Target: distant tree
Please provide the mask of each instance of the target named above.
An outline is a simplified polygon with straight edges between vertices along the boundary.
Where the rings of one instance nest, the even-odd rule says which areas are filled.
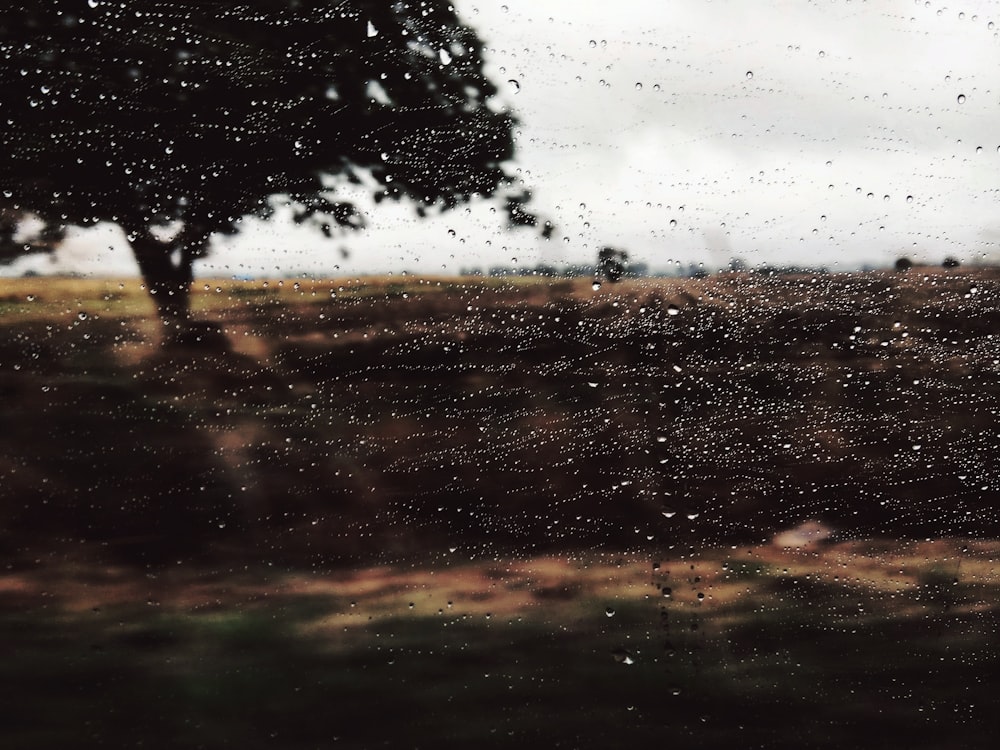
[[[598,256],[598,274],[610,282],[618,282],[626,272],[628,260],[628,255],[625,251],[606,246],[600,249]]]
[[[268,217],[285,195],[297,219],[330,237],[337,228],[358,228],[365,222],[354,204],[338,190],[348,183],[368,191],[376,201],[409,199],[421,216],[481,197],[497,196],[512,225],[535,226],[537,218],[525,208],[530,196],[506,166],[512,157],[514,117],[493,102],[497,89],[483,71],[483,44],[474,31],[460,21],[448,0],[228,0],[144,3],[121,0],[49,0],[39,3],[6,3],[0,11],[0,262],[55,247],[67,227],[111,222],[123,228],[162,318],[179,332],[188,325],[192,263],[207,254],[212,237],[238,233],[245,216]],[[27,238],[20,227],[37,226]]]
[[[961,265],[960,261],[956,258],[952,256],[949,256],[944,259],[942,263],[942,267],[948,269],[957,268]]]
[[[907,271],[912,268],[913,264],[909,258],[905,257],[900,257],[895,261],[894,267],[897,272],[903,272]]]
[[[745,260],[737,256],[733,256],[728,263],[728,270],[735,272],[743,272],[747,271],[749,267]]]

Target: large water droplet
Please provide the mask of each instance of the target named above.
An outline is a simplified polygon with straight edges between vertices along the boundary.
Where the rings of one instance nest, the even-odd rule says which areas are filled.
[[[627,665],[631,665],[635,663],[633,656],[630,652],[623,648],[618,648],[611,652],[615,662]]]

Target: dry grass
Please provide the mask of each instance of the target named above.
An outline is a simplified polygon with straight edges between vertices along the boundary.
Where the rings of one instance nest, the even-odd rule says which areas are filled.
[[[594,290],[588,280],[370,279],[200,282],[194,308],[226,330],[232,351],[163,352],[151,305],[136,281],[28,279],[0,283],[0,535],[8,566],[0,574],[0,683],[16,686],[0,738],[4,747],[211,747],[535,746],[862,747],[992,747],[997,701],[983,677],[997,670],[995,637],[1000,605],[995,458],[1000,391],[994,334],[1000,324],[1000,278],[994,272],[765,277],[732,274],[692,281],[633,281]],[[835,533],[813,542],[800,524],[814,519]]]

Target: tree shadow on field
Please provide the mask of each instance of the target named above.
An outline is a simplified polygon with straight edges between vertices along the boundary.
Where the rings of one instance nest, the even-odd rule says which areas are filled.
[[[364,574],[322,593],[281,593],[280,580],[260,575],[253,596],[230,594],[221,602],[196,592],[182,596],[183,604],[156,596],[81,609],[55,596],[0,597],[0,638],[7,646],[0,667],[2,682],[19,687],[7,699],[8,718],[0,732],[7,746],[29,749],[55,747],[264,747],[509,747],[512,742],[595,749],[644,743],[686,747],[883,747],[886,740],[911,748],[990,747],[997,699],[983,691],[982,675],[995,672],[997,657],[988,637],[996,608],[912,615],[867,593],[832,587],[789,599],[787,580],[773,593],[718,608],[633,594],[615,601],[614,617],[606,616],[606,600],[583,584],[565,589],[557,598],[540,590],[533,607],[509,609],[499,596],[482,605],[470,599],[445,605],[446,589],[390,590],[376,595]],[[621,565],[605,568],[595,579],[607,586]],[[232,575],[225,581],[237,592],[245,582]]]
[[[192,553],[236,519],[232,488],[222,479],[209,442],[203,436],[198,414],[183,407],[182,396],[172,396],[171,389],[183,379],[176,357],[158,354],[147,357],[141,367],[117,365],[95,326],[90,326],[92,340],[80,352],[49,346],[42,335],[30,334],[37,356],[26,360],[20,351],[13,360],[28,364],[13,373],[5,371],[0,386],[7,406],[0,416],[0,432],[7,473],[4,508],[8,528],[21,536],[36,533],[108,545],[119,554],[145,561]]]

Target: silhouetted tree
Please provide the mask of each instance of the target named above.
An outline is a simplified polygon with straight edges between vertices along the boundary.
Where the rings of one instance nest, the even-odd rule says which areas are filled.
[[[625,273],[627,266],[628,256],[626,252],[612,247],[604,247],[600,249],[598,257],[598,273],[610,282],[618,282]]]
[[[953,256],[949,256],[944,259],[942,263],[942,267],[948,269],[957,268],[961,265],[959,260]]]
[[[895,261],[894,267],[897,272],[903,272],[907,271],[912,268],[913,264],[909,258],[905,257],[900,257]]]
[[[4,4],[0,17],[0,262],[26,253],[51,250],[67,227],[112,222],[123,228],[162,318],[179,331],[187,327],[192,263],[207,254],[212,236],[237,233],[245,216],[269,217],[284,195],[292,204],[297,222],[311,224],[328,237],[338,228],[357,228],[364,223],[358,209],[337,190],[348,182],[368,190],[376,201],[409,199],[419,214],[452,208],[473,198],[498,195],[512,225],[534,225],[537,219],[524,208],[531,196],[505,167],[513,155],[513,117],[494,102],[496,87],[483,73],[482,41],[458,17],[447,0],[227,0],[157,3],[102,0],[50,0]],[[27,239],[19,229],[30,216],[38,229]]]

